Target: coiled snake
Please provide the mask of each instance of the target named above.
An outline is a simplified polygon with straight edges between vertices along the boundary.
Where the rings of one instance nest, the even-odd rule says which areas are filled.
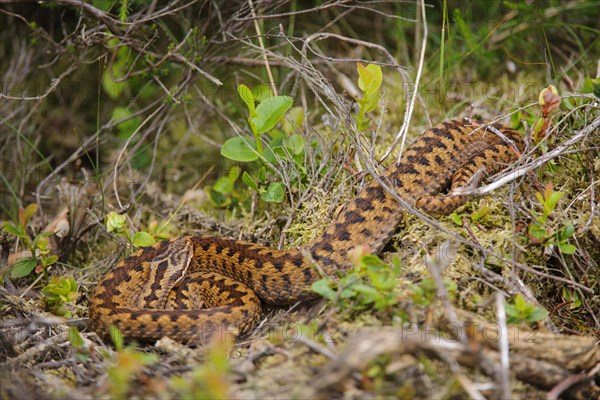
[[[247,242],[215,237],[182,237],[144,248],[118,263],[96,287],[89,310],[91,327],[104,337],[114,325],[127,337],[142,340],[154,340],[165,336],[186,343],[202,343],[217,330],[245,332],[254,325],[261,313],[261,301],[273,305],[283,305],[315,297],[309,290],[311,283],[322,277],[315,265],[327,275],[334,276],[336,272],[350,268],[347,252],[359,245],[368,244],[373,253],[380,252],[399,224],[402,208],[394,196],[384,189],[379,182],[383,182],[407,203],[429,212],[446,214],[467,201],[464,196],[443,195],[445,190],[466,186],[483,168],[488,175],[499,171],[516,159],[523,148],[523,142],[518,132],[496,124],[492,130],[500,131],[504,137],[474,122],[451,119],[424,132],[404,153],[401,161],[388,167],[383,174],[360,191],[356,197],[343,208],[320,236],[297,249],[278,250]]]

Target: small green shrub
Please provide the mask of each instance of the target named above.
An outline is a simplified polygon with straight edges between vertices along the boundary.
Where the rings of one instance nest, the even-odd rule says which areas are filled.
[[[304,140],[301,135],[292,132],[304,121],[304,115],[301,108],[297,107],[290,110],[294,100],[288,96],[272,96],[268,90],[261,90],[255,95],[246,85],[240,84],[238,88],[238,94],[246,106],[249,112],[248,123],[254,137],[236,136],[227,140],[221,148],[221,154],[231,160],[245,163],[256,162],[259,167],[254,177],[244,170],[242,180],[248,188],[258,193],[262,201],[273,203],[281,203],[285,198],[285,187],[282,182],[269,180],[267,173],[273,166],[282,161],[288,161],[294,163],[298,166],[302,164],[304,149]],[[225,207],[235,204],[234,185],[241,172],[240,167],[234,166],[227,175],[218,179],[209,191],[212,200],[220,207]],[[280,121],[283,132],[274,128]],[[267,140],[268,146],[264,149],[263,140]],[[287,119],[283,116],[290,111]]]
[[[340,308],[358,311],[372,308],[376,310],[383,310],[396,304],[399,300],[399,292],[396,288],[398,276],[400,272],[401,264],[399,259],[395,258],[390,266],[382,261],[378,256],[370,254],[359,254],[363,251],[359,249],[354,252],[353,268],[344,274],[336,281],[327,277],[314,282],[311,286],[311,290],[331,301],[335,301]]]
[[[47,285],[41,289],[44,296],[46,306],[53,314],[68,317],[73,317],[72,311],[69,307],[75,303],[78,295],[77,284],[74,278],[69,276],[70,277],[53,277]]]
[[[430,307],[437,296],[437,282],[432,278],[425,278],[418,284],[412,286],[411,294],[411,298],[415,305]],[[444,278],[443,283],[447,292],[451,298],[454,298],[457,291],[457,284],[453,281],[445,279]]]
[[[370,121],[365,114],[374,110],[375,110],[381,97],[381,92],[379,91],[383,78],[381,68],[375,64],[370,64],[365,67],[361,63],[357,63],[357,68],[359,76],[358,83],[359,88],[363,91],[363,97],[356,99],[359,105],[359,111],[355,118],[358,131],[363,131],[368,125]]]
[[[304,121],[305,116],[302,107],[292,107],[293,99],[288,96],[273,96],[269,88],[261,86],[254,92],[241,83],[238,87],[238,93],[249,113],[248,123],[253,136],[236,136],[227,140],[221,148],[221,155],[230,160],[242,163],[249,163],[256,172],[243,171],[237,166],[232,167],[226,176],[220,178],[207,190],[216,206],[224,208],[235,206],[243,196],[235,191],[235,184],[241,173],[242,181],[248,188],[257,193],[262,201],[269,203],[282,203],[286,198],[286,184],[272,177],[277,175],[275,168],[281,165],[290,177],[288,185],[290,190],[301,185],[306,179],[305,152],[306,141],[297,131]],[[365,66],[358,64],[358,86],[363,92],[362,98],[356,98],[360,108],[354,120],[359,131],[364,130],[370,122],[366,114],[375,110],[381,97],[380,88],[382,81],[382,71],[378,65],[372,64]],[[317,147],[313,142],[310,147]]]
[[[19,220],[18,224],[8,221],[2,225],[2,229],[23,241],[32,255],[31,257],[24,257],[15,262],[10,273],[10,278],[19,278],[27,276],[35,269],[37,273],[46,273],[48,268],[58,261],[58,256],[51,253],[47,238],[53,234],[49,232],[42,232],[32,237],[27,231],[27,225],[31,217],[36,213],[38,208],[36,204],[30,204],[25,209],[19,208]]]
[[[554,230],[548,224],[548,217],[555,209],[559,201],[562,197],[564,193],[554,191],[552,182],[548,182],[543,193],[537,192],[535,194],[541,206],[542,210],[541,214],[535,211],[531,211],[534,221],[529,225],[528,232],[530,241],[534,243],[541,243],[548,248],[555,246],[564,254],[572,254],[576,251],[576,247],[567,241],[574,235],[574,226],[570,223],[566,223],[562,228]]]
[[[548,315],[548,311],[542,308],[527,303],[521,294],[515,296],[513,303],[505,303],[505,307],[507,318],[507,324],[533,323],[545,319]]]
[[[163,240],[170,237],[169,233],[170,227],[168,223],[162,223],[160,224],[153,220],[146,231],[140,231],[136,232],[132,235],[127,227],[127,221],[125,216],[116,212],[111,212],[106,215],[105,221],[106,228],[109,233],[112,232],[119,236],[125,236],[130,243],[135,247],[145,247],[153,245],[159,240]]]

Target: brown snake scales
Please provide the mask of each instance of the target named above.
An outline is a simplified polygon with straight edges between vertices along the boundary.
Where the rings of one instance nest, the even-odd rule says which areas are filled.
[[[90,312],[91,328],[105,337],[112,325],[118,327],[125,337],[148,341],[166,336],[185,343],[202,343],[218,329],[246,331],[252,327],[260,316],[262,302],[274,305],[283,305],[314,298],[309,289],[312,282],[321,278],[315,264],[330,277],[349,268],[348,251],[359,245],[368,244],[373,253],[379,253],[396,229],[402,214],[402,208],[396,199],[375,179],[345,206],[320,236],[297,249],[278,250],[247,242],[215,237],[182,237],[144,248],[118,263],[97,286],[91,299]],[[451,120],[442,123],[426,131],[405,151],[399,164],[392,163],[379,178],[406,202],[428,212],[442,214],[449,213],[466,201],[465,196],[451,196],[442,194],[447,190],[468,185],[483,167],[488,175],[499,171],[518,158],[518,151],[523,151],[523,140],[518,132],[497,124],[493,126],[507,138],[508,142],[485,127],[474,122]]]

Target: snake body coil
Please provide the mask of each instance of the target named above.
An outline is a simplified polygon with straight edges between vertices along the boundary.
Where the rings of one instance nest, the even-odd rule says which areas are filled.
[[[349,202],[320,236],[299,248],[281,251],[248,242],[212,237],[184,237],[159,243],[141,250],[117,264],[97,286],[90,303],[90,322],[93,329],[104,337],[114,325],[127,337],[142,340],[152,340],[167,336],[182,342],[202,343],[218,329],[242,332],[252,327],[260,316],[262,302],[275,305],[283,305],[315,297],[308,289],[313,282],[321,277],[314,264],[330,276],[349,267],[347,252],[359,245],[368,244],[372,253],[379,253],[397,228],[403,209],[395,196],[383,187],[382,183],[408,204],[433,213],[447,213],[466,202],[465,196],[443,195],[445,190],[466,186],[483,168],[488,175],[504,168],[517,158],[517,149],[522,152],[523,142],[518,132],[499,125],[492,126],[506,137],[501,137],[485,127],[473,122],[450,120],[428,130],[406,149],[400,162],[390,165],[384,173],[361,190],[353,201]]]

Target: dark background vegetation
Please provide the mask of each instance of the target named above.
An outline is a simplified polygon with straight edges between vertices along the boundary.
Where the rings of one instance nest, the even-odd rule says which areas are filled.
[[[220,118],[210,118],[210,126],[205,125],[206,114],[220,112],[239,122],[244,116],[235,88],[241,81],[250,85],[269,82],[256,43],[254,26],[246,1],[216,2],[90,2],[100,12],[106,12],[102,18],[82,10],[77,1],[35,2],[3,2],[1,65],[3,94],[17,97],[36,97],[40,100],[14,101],[3,98],[2,157],[5,184],[16,189],[16,197],[3,189],[2,214],[14,218],[18,207],[30,201],[27,197],[44,177],[63,162],[92,135],[99,139],[76,159],[99,174],[112,162],[110,148],[116,148],[128,133],[126,127],[119,129],[115,112],[116,107],[143,119],[165,100],[172,103],[154,120],[181,118],[182,112],[192,116],[194,135],[211,139],[205,148],[213,149],[233,132]],[[451,1],[428,3],[429,38],[422,91],[440,115],[455,115],[461,111],[452,95],[480,95],[488,85],[497,85],[518,101],[544,85],[533,86],[531,79],[515,80],[513,87],[501,85],[495,80],[513,70],[512,79],[525,76],[514,74],[534,73],[548,83],[579,82],[581,75],[593,78],[597,65],[598,4],[593,1],[551,2]],[[336,33],[384,46],[399,63],[415,72],[421,43],[417,8],[412,2],[316,2],[260,1],[255,3],[256,13],[267,17],[259,21],[270,48],[279,55],[297,58],[302,38],[321,31]],[[332,39],[318,42],[318,52],[337,61],[332,66],[351,76],[355,67],[344,59],[357,58],[377,61],[381,56],[377,51]],[[274,80],[287,95],[297,83],[289,68],[280,67],[274,62]],[[313,55],[313,59],[326,65],[324,73],[335,82],[335,72],[326,58]],[[191,62],[224,84],[219,87],[190,67]],[[102,86],[108,70],[119,83]],[[137,161],[143,172],[149,161],[139,155]],[[441,49],[442,25],[448,30]],[[119,21],[119,16],[127,17],[126,24]],[[205,164],[219,162],[216,156]],[[138,146],[149,147],[149,139]],[[153,173],[159,174],[163,168],[155,168]],[[169,53],[177,46],[176,54]]]

